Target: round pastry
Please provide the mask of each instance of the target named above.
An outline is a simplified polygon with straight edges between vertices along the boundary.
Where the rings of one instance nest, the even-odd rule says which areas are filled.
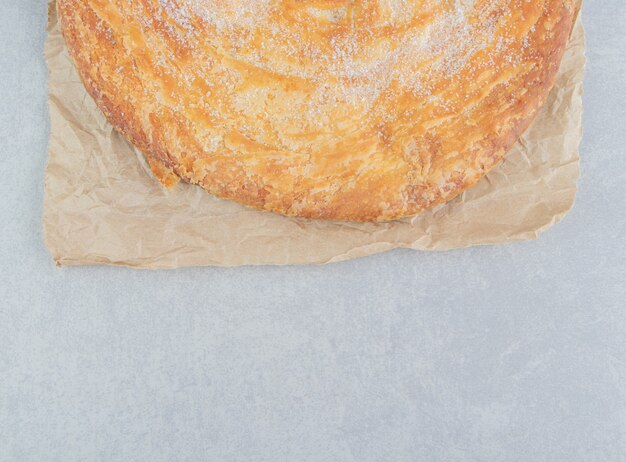
[[[554,82],[576,12],[574,0],[57,0],[58,15],[69,52],[87,89],[112,124],[144,153],[155,175],[167,187],[181,180],[201,186],[212,194],[256,208],[291,216],[350,221],[383,221],[413,215],[456,197],[496,166],[532,121]]]

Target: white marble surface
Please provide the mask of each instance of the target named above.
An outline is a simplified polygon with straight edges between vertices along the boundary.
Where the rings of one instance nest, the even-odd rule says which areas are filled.
[[[45,0],[0,0],[0,242],[0,461],[163,461],[184,460],[233,461],[625,461],[626,457],[626,39],[626,2],[622,0],[587,0],[584,17],[589,43],[580,190],[576,206],[566,220],[535,242],[440,253],[395,252],[328,267],[204,269],[152,272],[103,267],[56,269],[42,244],[40,220],[48,122],[46,111],[46,70],[42,55],[46,11]]]

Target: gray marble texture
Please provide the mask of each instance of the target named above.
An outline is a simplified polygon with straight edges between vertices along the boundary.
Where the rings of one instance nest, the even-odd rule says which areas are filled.
[[[46,69],[42,54],[46,16],[46,0],[0,0],[0,395],[0,461],[386,461],[626,461],[626,97],[626,2],[622,0],[588,0],[584,9],[589,63],[586,81],[582,173],[576,206],[565,220],[537,241],[440,253],[399,251],[326,267],[205,268],[155,272],[102,267],[55,269],[41,241],[43,178],[49,126],[46,109]]]

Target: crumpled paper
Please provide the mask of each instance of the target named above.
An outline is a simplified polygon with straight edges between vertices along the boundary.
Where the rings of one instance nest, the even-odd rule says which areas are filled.
[[[229,266],[269,264],[322,264],[360,257],[397,248],[424,250],[445,250],[483,244],[492,244],[537,238],[539,234],[561,220],[573,205],[579,173],[579,144],[581,139],[582,87],[585,63],[584,32],[579,17],[572,34],[556,84],[541,112],[501,165],[457,199],[415,217],[386,223],[366,224],[330,222],[290,218],[250,209],[212,196],[197,186],[180,184],[171,190],[165,190],[152,175],[142,156],[113,129],[86,92],[68,55],[58,25],[54,5],[51,1],[45,55],[49,68],[49,105],[51,124],[48,165],[46,170],[43,224],[46,244],[57,265],[106,264],[143,268],[166,268],[209,265]]]

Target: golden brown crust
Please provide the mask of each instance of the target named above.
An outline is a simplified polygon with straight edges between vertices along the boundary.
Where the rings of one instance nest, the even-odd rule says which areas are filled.
[[[349,0],[132,0],[56,0],[63,34],[85,87],[113,125],[144,153],[160,182],[170,187],[180,179],[199,185],[213,194],[254,207],[287,215],[338,220],[366,221],[387,220],[412,215],[456,197],[498,164],[533,119],[553,85],[575,15],[574,0],[364,0],[356,3]]]

